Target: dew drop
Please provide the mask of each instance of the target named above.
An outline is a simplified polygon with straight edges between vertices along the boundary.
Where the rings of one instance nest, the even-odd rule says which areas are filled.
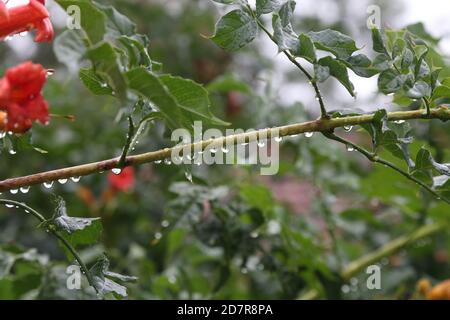
[[[187,171],[186,170],[185,175],[186,178],[189,182],[193,183],[193,180],[192,173]]]
[[[350,132],[353,128],[353,126],[349,125],[345,126],[343,128],[346,132]]]
[[[53,184],[53,181],[49,181],[51,182],[45,182],[43,183],[44,187],[48,189],[52,188]]]
[[[17,189],[11,189],[10,192],[12,194],[17,194],[19,190]]]
[[[70,178],[73,182],[78,183],[80,181],[81,177],[82,176],[78,176],[76,177],[72,177]]]
[[[119,175],[122,171],[122,169],[118,168],[114,168],[110,171],[112,171],[112,173],[116,174],[114,175]]]
[[[164,228],[165,228],[169,227],[170,223],[168,220],[164,220],[161,222],[161,226]]]
[[[61,184],[66,184],[68,180],[69,179],[60,179],[57,181]]]
[[[305,135],[305,137],[309,138],[313,136],[315,134],[312,132],[306,132]]]
[[[26,187],[21,187],[20,190],[20,192],[25,194],[29,192],[30,188],[30,186],[24,186]]]

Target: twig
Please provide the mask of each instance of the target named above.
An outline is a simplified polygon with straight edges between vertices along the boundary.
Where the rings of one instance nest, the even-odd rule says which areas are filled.
[[[274,136],[278,136],[282,137],[309,132],[330,132],[334,129],[340,127],[360,125],[372,122],[375,114],[366,114],[360,115],[329,119],[322,119],[301,123],[266,129],[240,134],[231,135],[219,138],[202,141],[182,146],[178,146],[127,157],[124,166],[139,165],[169,158],[173,152],[178,152],[187,146],[193,150],[203,150],[209,146],[213,146],[234,145],[242,141],[251,142],[256,141],[259,137],[270,138]],[[7,179],[0,182],[0,192],[11,190],[58,180],[84,176],[117,168],[120,158],[114,158],[112,159],[44,172],[21,177]],[[432,109],[429,116],[422,110],[391,112],[386,115],[389,121],[420,119],[438,119],[444,121],[450,120],[450,109],[446,107]]]

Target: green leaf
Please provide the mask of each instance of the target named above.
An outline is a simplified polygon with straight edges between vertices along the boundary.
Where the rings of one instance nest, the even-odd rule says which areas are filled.
[[[262,15],[263,14],[268,14],[278,10],[281,6],[283,1],[279,0],[256,0],[256,12],[258,16]]]
[[[211,39],[219,46],[224,49],[231,52],[239,50],[253,41],[257,35],[258,25],[254,18],[242,10],[234,10],[222,17],[217,24],[215,34]]]
[[[309,36],[305,34],[301,34],[299,37],[299,45],[300,47],[296,53],[296,55],[305,59],[311,63],[313,63],[317,61],[316,55],[315,48],[314,44],[312,40]]]
[[[376,28],[372,28],[371,32],[372,32],[373,49],[374,51],[379,53],[388,54],[388,52],[386,48],[386,37],[382,30]]]
[[[278,12],[279,17],[280,15],[281,20],[281,24],[283,28],[287,27],[291,25],[291,20],[293,16],[296,6],[296,2],[291,0],[288,0],[281,6]]]
[[[372,62],[366,55],[362,54],[352,56],[346,61],[345,62],[349,68],[359,76],[369,78],[379,73],[379,69],[373,66]]]
[[[87,49],[83,41],[80,32],[75,30],[66,30],[57,37],[54,42],[53,49],[56,57],[58,61],[66,65],[69,70],[73,70],[78,69],[79,63],[85,55]]]
[[[431,88],[429,84],[421,80],[417,82],[416,82],[412,88],[407,91],[406,95],[411,98],[416,99],[420,99],[424,97],[429,97],[431,94]]]
[[[118,37],[122,35],[131,36],[135,35],[136,31],[136,24],[134,23],[126,16],[117,11],[113,6],[103,5],[96,3],[96,7],[100,9],[108,18],[107,23],[107,30],[109,34],[115,37]]]
[[[175,77],[168,75],[163,75],[159,77],[163,84],[169,91],[172,96],[176,99],[184,117],[190,120],[192,124],[196,121],[203,121],[215,125],[220,125],[225,126],[229,124],[217,118],[211,113],[210,108],[211,107],[207,89],[191,80]]]
[[[183,122],[180,108],[175,98],[171,94],[167,88],[158,77],[145,68],[140,67],[131,70],[125,74],[128,82],[129,88],[133,90],[154,104],[157,109],[161,112],[164,117],[166,122],[171,129],[174,129],[182,127],[189,127],[189,123],[187,121]]]
[[[386,94],[389,94],[394,93],[402,89],[403,86],[405,82],[405,77],[394,70],[390,69],[388,69],[380,74],[378,81],[378,87],[380,91]]]
[[[66,208],[65,201],[60,198],[58,202],[58,206],[52,219],[52,224],[56,226],[58,230],[66,232],[69,234],[71,234],[77,231],[80,231],[92,225],[93,221],[99,220],[99,218],[84,218],[72,217],[68,216]]]
[[[79,72],[79,76],[85,86],[95,95],[113,95],[113,89],[107,84],[95,73],[93,69],[87,68],[81,68]]]
[[[449,99],[450,97],[450,86],[442,85],[437,87],[436,87],[434,91],[433,90],[432,100],[435,101],[438,99],[442,98],[446,98]]]
[[[350,37],[337,31],[328,29],[322,31],[316,32],[309,32],[307,36],[310,36],[314,43],[317,49],[327,51],[333,53],[337,58],[345,60],[349,58],[355,51],[359,50],[356,46],[355,41]]]
[[[119,298],[124,298],[128,296],[126,287],[123,286],[110,279],[111,278],[124,282],[135,281],[138,279],[135,277],[125,276],[117,273],[109,272],[109,260],[103,255],[89,271],[92,277],[95,287],[101,296],[105,296],[111,294]]]
[[[294,52],[298,51],[299,45],[299,41],[298,37],[293,30],[291,24],[284,26],[283,25],[281,17],[277,14],[273,14],[272,23],[274,31],[273,37],[275,41],[278,46],[280,52],[287,50],[290,50]]]
[[[95,44],[103,40],[104,36],[106,32],[106,17],[104,13],[99,9],[97,7],[92,1],[88,0],[56,0],[57,3],[67,10],[68,7],[74,5],[79,7],[81,12],[81,26],[85,32],[88,39],[91,44]]]
[[[314,68],[315,78],[318,82],[323,82],[327,80],[330,76],[330,68],[327,66],[323,66],[319,64],[314,64]]]
[[[102,42],[88,50],[87,56],[91,61],[96,74],[102,77],[113,90],[113,94],[123,101],[126,101],[127,91],[127,84],[121,69],[118,59],[117,53],[110,43]]]
[[[318,61],[319,65],[324,66],[329,68],[330,74],[334,77],[340,82],[341,82],[351,95],[351,96],[355,96],[354,91],[354,87],[352,83],[350,82],[348,72],[346,67],[345,64],[331,57],[324,57]]]

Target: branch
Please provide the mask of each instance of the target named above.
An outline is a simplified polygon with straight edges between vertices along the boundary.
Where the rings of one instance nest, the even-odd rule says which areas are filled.
[[[89,270],[84,263],[75,248],[52,226],[48,226],[48,231],[54,235],[58,239],[62,242],[62,243],[71,253],[80,266],[81,269],[86,276],[89,283],[94,289],[97,293],[98,292],[91,275]],[[48,220],[44,216],[32,208],[23,203],[11,200],[4,199],[0,199],[0,204],[9,205],[17,208],[21,208],[27,213],[35,217],[42,223],[46,222]]]
[[[295,56],[293,56],[289,50],[284,50],[282,51],[289,60],[305,75],[315,91],[317,100],[318,100],[321,112],[321,118],[326,119],[330,117],[327,113],[323,99],[319,88],[316,79],[296,60]],[[258,18],[254,14],[253,10],[250,7],[249,9],[256,20],[260,29],[264,31],[271,40],[276,44],[277,44],[276,40],[270,32]]]
[[[350,263],[341,271],[340,275],[344,281],[348,281],[360,272],[369,266],[374,264],[386,257],[391,256],[413,243],[414,243],[422,239],[433,235],[443,230],[447,225],[437,223],[423,226],[410,234],[399,237],[387,243],[378,249]],[[319,298],[320,293],[316,290],[310,290],[298,299],[315,299]]]
[[[160,150],[127,157],[123,166],[131,166],[149,163],[170,158],[172,152],[181,152],[185,147],[189,147],[193,150],[203,150],[208,147],[220,147],[226,145],[231,146],[244,141],[249,142],[257,141],[261,137],[269,139],[274,136],[284,137],[309,132],[319,132],[326,133],[340,127],[354,126],[373,122],[374,114],[365,114],[360,115],[329,119],[319,119],[307,122],[260,130],[241,134],[231,135],[219,138],[207,140],[185,145],[179,145],[172,148],[165,148]],[[79,177],[110,170],[119,166],[120,158],[114,158],[112,159],[49,171],[0,181],[0,192],[11,190],[16,190],[20,188],[75,177]],[[387,115],[389,121],[420,119],[438,119],[444,121],[450,120],[450,109],[446,107],[431,109],[429,116],[425,110],[390,112]]]
[[[328,138],[344,144],[344,145],[353,147],[357,151],[363,155],[372,162],[382,164],[392,169],[418,185],[438,199],[442,200],[448,204],[450,204],[450,200],[441,197],[439,194],[426,184],[415,177],[406,171],[402,169],[394,164],[386,160],[381,158],[377,155],[368,151],[354,143],[350,141],[337,136],[333,133],[325,132],[324,135]]]

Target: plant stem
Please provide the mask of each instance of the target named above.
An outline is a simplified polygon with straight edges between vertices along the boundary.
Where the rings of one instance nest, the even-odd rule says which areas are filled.
[[[61,233],[56,230],[52,227],[48,228],[48,230],[51,233],[62,242],[62,243],[71,253],[80,266],[87,279],[89,283],[94,289],[97,293],[98,291],[96,287],[95,288],[94,282],[91,275],[89,270],[84,263],[80,256],[76,250],[61,234]],[[44,216],[32,208],[23,203],[11,200],[5,199],[0,199],[0,204],[9,205],[13,206],[17,208],[22,208],[25,212],[30,214],[36,218],[42,223],[46,222],[48,220]]]
[[[447,226],[444,224],[436,223],[423,226],[410,234],[402,236],[390,241],[378,249],[350,263],[341,271],[340,275],[345,281],[349,281],[354,276],[369,266],[376,263],[382,259],[390,256],[398,252],[413,243],[442,231]],[[312,289],[298,298],[302,300],[309,299],[318,299],[320,294],[317,290]]]
[[[322,132],[328,138],[334,140],[343,144],[347,146],[350,146],[363,155],[372,162],[382,164],[396,171],[403,176],[417,184],[425,190],[431,194],[439,200],[442,200],[448,204],[450,204],[450,200],[447,200],[445,197],[443,198],[435,191],[430,187],[423,182],[416,178],[412,175],[394,164],[386,160],[381,158],[377,155],[368,151],[354,143],[348,140],[342,138],[330,132]]]
[[[326,110],[322,95],[318,86],[317,82],[314,78],[296,59],[287,49],[282,51],[289,60],[306,76],[309,82],[313,86],[314,92],[315,90],[317,100],[318,100],[321,112],[321,117],[328,120],[329,116]],[[276,44],[276,41],[274,37],[261,21],[255,17],[259,27],[263,30],[272,41]]]
[[[127,157],[124,166],[139,165],[169,158],[173,152],[179,152],[187,147],[193,150],[203,150],[209,146],[215,146],[220,147],[224,145],[232,146],[243,141],[249,142],[253,142],[258,140],[260,136],[269,139],[274,136],[278,136],[282,137],[309,132],[330,132],[334,129],[341,127],[359,125],[369,123],[373,121],[374,114],[362,114],[364,115],[351,116],[339,118],[325,119],[320,119],[312,121],[259,130],[251,132],[226,136],[214,139],[205,140],[186,145],[173,147]],[[44,183],[74,177],[84,176],[99,172],[110,170],[117,167],[120,158],[114,158],[112,159],[49,171],[0,181],[0,192]],[[420,119],[438,119],[444,121],[450,120],[450,109],[446,107],[442,107],[432,109],[429,117],[423,110],[391,112],[386,115],[389,121]]]

